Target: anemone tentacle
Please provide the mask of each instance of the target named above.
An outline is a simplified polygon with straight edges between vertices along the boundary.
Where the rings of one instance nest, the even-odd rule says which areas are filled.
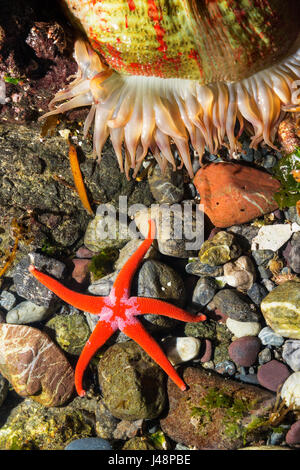
[[[92,107],[83,126],[85,136],[94,120],[94,151],[100,160],[104,142],[110,136],[119,164],[121,171],[125,171],[128,178],[130,167],[134,170],[135,177],[150,148],[162,170],[168,160],[175,170],[176,164],[171,148],[171,143],[176,146],[182,163],[186,168],[190,176],[193,177],[192,165],[188,142],[190,140],[201,162],[206,147],[212,153],[216,153],[224,144],[232,154],[239,151],[239,132],[234,131],[239,120],[240,132],[245,125],[252,128],[251,148],[256,148],[259,143],[263,142],[276,149],[274,142],[278,126],[284,115],[284,111],[297,108],[300,103],[295,92],[295,84],[300,75],[300,49],[283,62],[268,68],[235,83],[221,82],[201,86],[196,80],[123,75],[108,69],[87,43],[78,39],[75,49],[75,57],[78,64],[78,72],[74,81],[63,91],[58,93],[51,103],[52,110],[43,117],[64,112],[74,108],[88,105]],[[54,103],[65,101],[55,108]]]

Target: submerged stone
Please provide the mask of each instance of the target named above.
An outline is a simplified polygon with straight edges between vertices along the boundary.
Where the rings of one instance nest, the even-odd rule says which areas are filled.
[[[241,252],[240,248],[235,242],[235,237],[231,234],[224,231],[220,231],[210,240],[205,241],[201,247],[198,255],[201,262],[210,266],[218,266],[226,263],[233,259],[237,258]]]
[[[163,371],[148,355],[139,345],[132,341],[124,343],[119,343],[112,346],[105,352],[98,364],[98,371],[99,381],[103,396],[103,401],[113,416],[120,419],[131,420],[144,419],[153,419],[160,415],[164,408],[166,399],[165,394],[164,383],[165,375]]]
[[[241,224],[268,213],[277,209],[278,206],[273,196],[280,189],[280,183],[268,174],[254,168],[235,163],[220,162],[207,165],[200,169],[197,173],[194,179],[194,183],[201,197],[201,202],[204,206],[204,211],[216,227],[229,227],[236,224]]]
[[[264,299],[261,304],[261,310],[268,325],[278,334],[282,336],[294,339],[300,339],[300,283],[296,281],[288,281],[273,289]]]
[[[224,450],[236,449],[246,444],[250,444],[255,439],[262,436],[264,430],[252,425],[258,417],[267,416],[274,402],[274,394],[253,385],[244,384],[230,379],[224,379],[221,375],[198,368],[188,367],[184,372],[183,377],[189,388],[183,392],[169,380],[168,385],[168,393],[170,408],[167,416],[160,421],[163,432],[176,442],[199,449]]]

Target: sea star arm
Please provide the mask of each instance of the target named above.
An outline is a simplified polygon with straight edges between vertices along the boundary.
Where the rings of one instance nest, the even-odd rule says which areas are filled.
[[[76,390],[79,396],[84,396],[85,392],[82,387],[82,381],[84,372],[90,361],[93,356],[97,351],[109,338],[116,330],[111,326],[108,322],[99,320],[91,335],[89,339],[85,345],[82,351],[76,366],[75,373],[75,384]]]
[[[200,322],[206,320],[206,316],[203,314],[194,315],[190,314],[184,310],[175,306],[172,304],[156,299],[144,297],[136,297],[134,298],[139,308],[139,314],[145,314],[149,313],[157,315],[161,315],[169,317],[178,320],[186,322]]]
[[[154,239],[155,235],[155,221],[150,219],[148,222],[149,228],[147,237],[132,255],[124,265],[117,277],[114,284],[115,289],[115,293],[117,297],[121,298],[125,295],[129,296],[130,284],[138,266],[147,252],[151,245]]]
[[[46,287],[54,293],[60,298],[71,305],[78,309],[86,311],[93,314],[99,314],[104,305],[104,301],[105,297],[99,297],[87,295],[75,292],[69,289],[59,282],[53,278],[46,274],[39,271],[33,265],[29,265],[29,270],[34,277]]]
[[[140,322],[136,321],[133,323],[127,324],[122,330],[124,333],[140,345],[147,353],[167,374],[183,392],[187,387],[183,380],[179,376],[161,348],[156,342],[148,333],[141,324]]]

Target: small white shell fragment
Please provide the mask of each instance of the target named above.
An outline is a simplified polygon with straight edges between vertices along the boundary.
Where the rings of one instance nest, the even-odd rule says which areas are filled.
[[[252,251],[257,250],[271,250],[276,251],[284,245],[290,238],[294,232],[300,231],[300,226],[296,223],[291,224],[278,224],[268,225],[261,227],[256,237],[253,238],[251,248]]]
[[[287,407],[292,406],[293,406],[293,409],[300,409],[300,371],[297,371],[290,375],[284,383],[281,390],[281,397],[283,401],[284,399]]]
[[[201,342],[198,338],[192,337],[171,337],[163,339],[162,345],[170,362],[175,365],[191,360],[197,357],[200,350]]]
[[[236,338],[238,338],[246,336],[257,336],[261,329],[261,327],[260,323],[256,322],[243,322],[239,321],[229,318],[227,318],[226,323],[227,328],[233,333]]]

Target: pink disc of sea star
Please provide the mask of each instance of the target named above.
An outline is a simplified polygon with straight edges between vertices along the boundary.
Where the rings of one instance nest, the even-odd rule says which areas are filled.
[[[130,296],[130,285],[136,270],[155,238],[155,224],[154,220],[149,220],[149,231],[147,237],[124,265],[120,271],[108,296],[94,296],[78,293],[67,288],[58,281],[39,271],[31,264],[28,270],[45,286],[63,300],[76,308],[100,316],[96,326],[83,349],[76,366],[75,373],[75,386],[79,396],[84,396],[85,392],[82,387],[82,381],[84,372],[94,354],[109,338],[116,330],[120,330],[140,345],[157,364],[162,368],[181,390],[185,390],[186,386],[158,344],[149,334],[138,320],[136,316],[150,313],[165,316],[186,322],[200,322],[206,319],[205,315],[201,314],[194,316],[184,310],[164,301],[151,298]]]

